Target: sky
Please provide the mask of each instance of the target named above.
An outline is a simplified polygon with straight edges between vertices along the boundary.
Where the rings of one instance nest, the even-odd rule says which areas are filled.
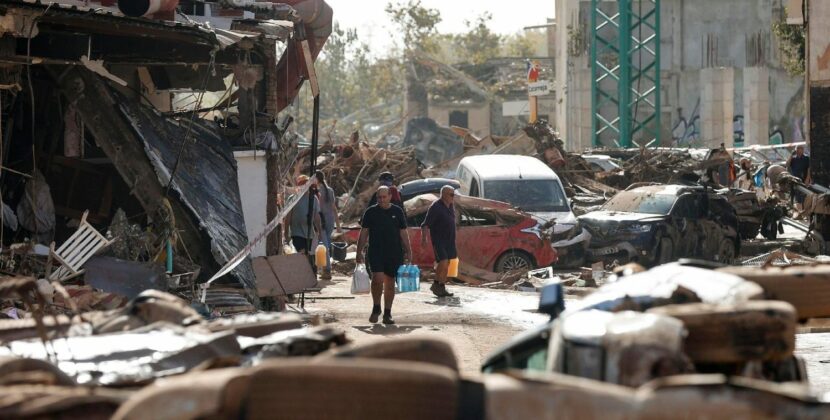
[[[422,6],[439,10],[443,21],[437,26],[440,33],[458,33],[465,30],[464,20],[472,20],[487,10],[494,16],[489,25],[493,31],[504,35],[518,33],[524,27],[545,24],[547,18],[554,18],[554,0],[422,0]],[[394,44],[389,33],[393,27],[384,10],[390,0],[325,0],[334,10],[334,20],[344,28],[356,28],[360,37],[369,44],[374,54],[382,56]],[[401,0],[395,0],[396,4]]]

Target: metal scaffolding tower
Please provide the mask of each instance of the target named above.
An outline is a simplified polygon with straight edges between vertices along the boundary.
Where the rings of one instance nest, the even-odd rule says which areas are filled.
[[[659,144],[660,138],[660,0],[592,0],[591,22],[592,118],[593,146],[626,147]]]

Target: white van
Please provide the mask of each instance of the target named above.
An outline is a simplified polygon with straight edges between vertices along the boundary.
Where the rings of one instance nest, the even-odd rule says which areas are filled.
[[[462,194],[505,202],[509,203],[518,209],[528,213],[541,222],[555,220],[553,245],[558,251],[561,264],[566,265],[580,264],[591,235],[582,229],[572,211],[560,180],[554,171],[538,159],[529,156],[515,155],[480,155],[465,157],[460,161],[456,173],[456,179],[462,184],[459,190]]]

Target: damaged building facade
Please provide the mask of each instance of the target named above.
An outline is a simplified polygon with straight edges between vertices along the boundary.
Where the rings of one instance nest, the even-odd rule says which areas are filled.
[[[716,147],[723,142],[728,147],[775,144],[804,141],[806,136],[803,77],[790,75],[784,68],[778,39],[773,32],[773,25],[783,22],[791,2],[784,0],[691,1],[660,0],[659,9],[660,139],[663,146],[696,147]],[[594,146],[612,146],[611,139],[603,137],[595,144],[592,129],[592,74],[591,70],[592,2],[583,0],[556,1],[556,90],[559,96],[554,124],[570,150],[580,150]],[[632,42],[639,37],[645,42],[651,33],[641,27],[632,29]],[[597,5],[613,17],[617,2],[601,1]],[[649,112],[641,106],[640,113]],[[599,17],[596,25],[603,23]]]
[[[424,124],[417,119],[426,117],[433,120],[440,126],[465,128],[481,138],[490,135],[506,136],[515,134],[527,123],[530,113],[527,89],[528,62],[538,67],[541,80],[553,81],[554,60],[549,57],[536,57],[529,59],[521,57],[502,57],[490,59],[481,64],[465,63],[454,65],[445,64],[423,53],[413,52],[407,66],[405,113],[408,122],[415,120],[415,129]],[[554,117],[556,111],[555,94],[551,92],[538,97],[539,117],[549,121]],[[410,127],[408,123],[407,134]]]
[[[278,174],[297,153],[296,144],[280,141],[291,119],[278,114],[293,100],[330,31],[331,9],[321,0],[245,3],[227,30],[215,28],[181,15],[174,21],[177,1],[154,3],[144,9],[133,3],[105,1],[86,5],[82,2],[51,3],[7,1],[0,4],[0,86],[2,177],[4,228],[3,245],[31,240],[41,244],[62,243],[73,234],[82,218],[97,229],[135,248],[115,256],[141,263],[166,263],[168,272],[188,273],[197,284],[207,279],[249,243],[251,221],[239,192],[237,155],[257,154],[275,176],[259,176],[257,190],[276,198],[281,184]],[[257,304],[255,280],[250,260],[245,260],[208,292],[207,302],[240,310]],[[268,209],[256,209],[260,218],[277,216],[277,199],[259,202]],[[269,249],[276,253],[278,238],[268,237]],[[253,221],[261,229],[265,221]]]

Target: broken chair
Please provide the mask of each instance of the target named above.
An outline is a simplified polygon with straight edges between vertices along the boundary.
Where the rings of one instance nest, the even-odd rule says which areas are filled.
[[[56,281],[64,281],[77,276],[84,272],[82,266],[94,255],[100,250],[110,245],[115,240],[109,240],[87,222],[88,211],[84,211],[77,231],[73,234],[56,250],[54,242],[50,245],[50,260],[54,260],[60,262],[60,267],[52,273],[48,271],[46,276],[49,280]],[[47,265],[47,270],[51,270],[51,263]]]

